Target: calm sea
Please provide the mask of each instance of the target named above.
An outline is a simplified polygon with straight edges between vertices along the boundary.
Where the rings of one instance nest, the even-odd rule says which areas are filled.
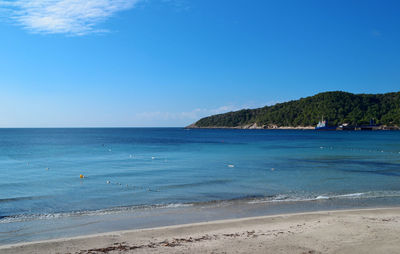
[[[144,219],[129,226],[140,227],[163,225],[162,221],[169,216],[175,219],[165,224],[179,223],[219,218],[266,214],[280,205],[285,212],[295,211],[294,207],[312,210],[320,208],[355,207],[391,206],[400,205],[400,132],[392,131],[360,132],[325,132],[293,130],[222,130],[166,128],[84,128],[80,129],[0,129],[0,244],[75,235],[79,232],[103,232],[105,227],[95,223],[111,215],[114,221],[123,214],[134,214]],[[110,223],[108,229],[124,229],[123,222]],[[226,211],[235,204],[240,208],[241,214]],[[72,225],[76,230],[61,230]],[[253,207],[257,207],[257,213],[248,212]],[[226,210],[214,212],[215,206]],[[91,226],[84,226],[90,221]]]

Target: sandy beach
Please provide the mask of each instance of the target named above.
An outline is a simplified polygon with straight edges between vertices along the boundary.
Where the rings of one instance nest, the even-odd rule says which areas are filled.
[[[0,253],[97,253],[296,253],[300,254],[307,253],[400,253],[400,208],[383,208],[381,209],[373,209],[330,211],[269,216],[217,221],[139,230],[113,232],[109,233],[71,238],[67,238],[38,242],[0,246]]]

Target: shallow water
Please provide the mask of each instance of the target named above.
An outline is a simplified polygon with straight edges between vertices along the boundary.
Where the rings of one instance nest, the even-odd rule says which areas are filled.
[[[86,227],[88,232],[104,232],[104,224],[101,228],[98,223],[112,216],[114,223],[107,223],[109,230],[128,229],[122,226],[128,224],[114,221],[122,213],[129,217],[139,213],[148,219],[138,223],[131,223],[129,227],[144,227],[169,224],[293,211],[400,205],[400,132],[390,131],[362,132],[324,132],[293,130],[218,130],[170,128],[86,128],[82,129],[0,129],[0,244],[73,235],[78,233],[76,228]],[[184,213],[178,219],[168,220],[168,216],[161,216],[167,210],[167,214]],[[72,219],[76,222],[75,230],[60,230],[70,225]],[[87,226],[88,217],[94,218],[96,226]],[[230,209],[214,209],[227,202]],[[204,208],[212,215],[204,217]],[[80,174],[85,176],[82,180]]]

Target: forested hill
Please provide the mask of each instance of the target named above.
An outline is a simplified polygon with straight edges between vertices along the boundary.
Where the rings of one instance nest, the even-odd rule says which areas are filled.
[[[400,92],[381,94],[355,94],[344,92],[336,91],[334,92],[326,92],[300,99],[255,109],[245,109],[233,112],[215,115],[203,118],[188,127],[191,128],[247,128],[252,127],[263,128],[286,127],[294,127],[315,126],[322,117],[328,121],[329,125],[337,125],[345,123],[352,125],[360,125],[369,123],[370,119],[374,119],[376,123],[389,126],[400,126]]]

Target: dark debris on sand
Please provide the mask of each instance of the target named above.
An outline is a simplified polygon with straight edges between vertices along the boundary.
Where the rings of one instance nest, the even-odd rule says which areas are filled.
[[[129,245],[125,242],[115,243],[111,246],[102,248],[95,248],[87,250],[81,250],[80,252],[76,252],[76,254],[100,254],[107,253],[115,251],[120,252],[128,251],[138,249],[146,248],[167,247],[175,247],[180,246],[185,243],[191,243],[218,239],[222,237],[227,238],[244,237],[242,236],[249,237],[256,237],[259,235],[252,231],[248,231],[241,233],[223,234],[219,236],[217,235],[204,235],[200,237],[178,238],[174,238],[171,240],[166,240],[158,242],[150,242],[149,244],[137,245]],[[264,233],[260,235],[265,235]]]

